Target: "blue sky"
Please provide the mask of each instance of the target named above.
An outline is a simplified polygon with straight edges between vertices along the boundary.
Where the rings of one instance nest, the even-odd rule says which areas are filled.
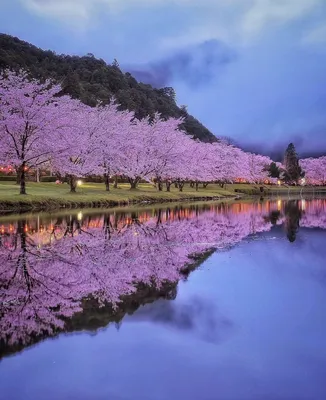
[[[0,31],[17,36],[40,47],[62,53],[82,55],[89,52],[109,62],[116,58],[123,69],[133,71],[137,76],[159,85],[172,86],[176,89],[178,102],[187,105],[190,112],[199,119],[215,134],[230,137],[243,146],[269,153],[284,147],[292,140],[301,153],[326,152],[326,0],[44,0],[1,0]]]

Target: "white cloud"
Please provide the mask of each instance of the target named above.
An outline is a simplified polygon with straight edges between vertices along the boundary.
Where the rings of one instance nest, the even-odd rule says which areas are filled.
[[[90,2],[86,0],[75,1],[69,0],[21,0],[24,5],[31,11],[35,13],[40,15],[44,15],[55,18],[64,20],[73,19],[84,21],[89,18],[90,6]]]
[[[162,37],[161,45],[166,48],[187,44],[193,44],[204,40],[217,39],[228,42],[242,44],[249,43],[277,25],[281,26],[294,21],[304,18],[324,4],[324,0],[186,0],[19,0],[32,12],[68,23],[85,27],[95,19],[97,14],[103,12],[116,15],[130,13],[135,9],[139,10],[143,7],[154,12],[158,6],[164,6],[169,5],[171,9],[176,8],[176,12],[180,11],[180,18],[184,18],[179,9],[189,10],[194,14],[188,27],[178,36],[168,37]],[[325,28],[321,27],[310,33],[310,41],[323,36]]]
[[[308,45],[315,44],[325,44],[326,42],[326,24],[323,25],[319,26],[318,26],[310,31],[304,36],[302,41],[303,43]]]
[[[192,27],[178,38],[174,37],[164,39],[164,45],[169,46],[176,47],[179,43],[183,45],[210,39],[215,38],[229,43],[241,45],[250,44],[264,34],[272,30],[277,26],[285,26],[291,23],[308,17],[317,10],[319,6],[323,5],[324,0],[224,0],[214,3],[208,0],[209,6],[206,7],[206,13],[198,17],[198,23]],[[207,3],[203,0],[202,1],[203,6]]]
[[[66,22],[69,22],[72,18],[82,23],[93,18],[99,10],[103,9],[111,13],[116,13],[123,12],[131,6],[140,5],[154,6],[162,2],[159,0],[112,0],[20,0],[23,5],[25,6],[31,11],[37,14],[56,18]]]
[[[245,33],[254,34],[269,26],[267,24],[275,23],[282,24],[299,19],[306,15],[315,9],[318,5],[322,3],[322,0],[255,0],[242,19],[242,28]]]

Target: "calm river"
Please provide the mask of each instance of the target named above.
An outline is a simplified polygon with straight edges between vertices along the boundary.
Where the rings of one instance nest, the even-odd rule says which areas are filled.
[[[324,400],[326,396],[326,199],[278,200],[214,203],[112,210],[107,212],[78,210],[57,214],[35,214],[0,216],[0,400],[300,400]]]

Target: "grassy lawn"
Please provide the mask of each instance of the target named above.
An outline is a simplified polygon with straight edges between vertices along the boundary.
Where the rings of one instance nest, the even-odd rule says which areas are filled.
[[[245,194],[250,195],[260,195],[260,185],[240,184],[228,184],[222,189],[219,185],[209,184],[207,188],[200,187],[197,192],[187,184],[183,187],[183,192],[179,192],[177,188],[171,186],[171,192],[162,191],[162,192],[157,191],[151,184],[140,184],[137,190],[130,190],[128,184],[119,184],[119,188],[114,189],[112,185],[110,192],[106,192],[104,184],[90,183],[84,183],[77,188],[77,193],[73,194],[69,193],[69,187],[67,184],[57,185],[54,183],[36,183],[28,182],[27,189],[27,195],[19,195],[19,186],[11,182],[0,182],[0,211],[38,210],[55,209],[67,207],[102,207],[115,206],[144,202],[162,202],[169,201],[190,200],[225,198],[232,196],[238,195],[237,191],[241,191]],[[313,188],[309,187],[300,188],[302,187],[272,186],[264,185],[264,195],[272,194],[303,193],[326,193],[326,187]]]
[[[118,189],[114,189],[112,185],[111,192],[106,192],[104,184],[90,183],[85,183],[77,188],[77,193],[73,194],[69,193],[69,187],[67,184],[57,185],[54,183],[36,183],[28,182],[27,187],[27,195],[19,195],[19,186],[11,182],[0,182],[0,210],[22,208],[29,209],[38,208],[36,209],[82,206],[80,207],[108,206],[149,201],[153,202],[176,201],[186,199],[227,197],[235,195],[234,191],[225,190],[216,185],[210,185],[206,188],[199,188],[197,193],[194,188],[190,188],[189,185],[185,185],[183,192],[179,192],[177,188],[171,187],[171,192],[159,192],[150,184],[140,184],[138,189],[134,190],[130,190],[128,184],[120,184]]]

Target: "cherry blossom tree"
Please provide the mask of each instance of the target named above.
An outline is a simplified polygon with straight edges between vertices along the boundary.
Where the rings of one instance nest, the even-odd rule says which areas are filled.
[[[152,150],[154,146],[154,138],[152,138],[149,132],[149,118],[141,120],[133,120],[128,129],[120,132],[120,141],[119,148],[120,152],[119,169],[120,175],[123,175],[127,177],[131,187],[131,189],[136,189],[139,182],[142,179],[150,181],[153,175],[155,168],[155,159]]]
[[[124,155],[125,147],[129,144],[122,141],[127,139],[127,135],[123,135],[123,131],[129,133],[131,124],[135,117],[133,112],[118,110],[118,106],[113,100],[110,104],[103,106],[100,105],[93,109],[91,113],[92,117],[92,127],[89,142],[94,150],[94,156],[98,160],[99,166],[99,173],[103,175],[106,189],[106,191],[110,191],[110,176],[118,174],[122,171],[120,167],[124,161],[125,163]]]
[[[78,110],[75,110],[75,126],[70,135],[64,138],[65,146],[68,150],[61,154],[56,154],[52,160],[54,171],[59,174],[67,177],[70,185],[70,190],[72,193],[76,192],[76,188],[77,178],[85,177],[89,175],[101,175],[105,177],[106,189],[109,190],[109,179],[110,167],[113,171],[113,165],[117,166],[118,160],[118,137],[119,129],[123,129],[123,123],[130,124],[130,119],[131,113],[124,113],[117,111],[117,107],[112,104],[104,107],[99,106],[92,108],[82,104],[79,104]],[[112,163],[115,159],[115,164]]]
[[[125,129],[120,132],[118,145],[120,159],[118,168],[121,174],[127,177],[131,186],[131,189],[135,189],[142,178],[150,182],[155,177],[160,183],[164,174],[165,179],[171,170],[173,163],[178,163],[178,154],[180,154],[180,146],[174,147],[179,139],[180,142],[185,135],[177,129],[183,120],[170,118],[166,121],[162,120],[159,114],[156,114],[152,120],[148,117],[141,120],[134,119],[129,126],[129,129]]]
[[[49,80],[42,83],[28,77],[25,71],[13,72],[6,70],[0,74],[0,161],[15,166],[20,176],[20,194],[26,194],[25,170],[30,167],[36,167],[47,161],[55,154],[60,154],[66,150],[65,141],[61,139],[69,133],[69,127],[74,119],[73,112],[77,101],[73,101],[69,96],[60,96],[62,88]]]
[[[187,179],[193,182],[195,186],[196,191],[198,191],[199,182],[207,182],[211,181],[211,166],[210,164],[211,158],[209,157],[212,149],[212,145],[198,141],[191,140],[188,144],[187,153],[188,162],[184,164],[185,172]]]
[[[255,183],[264,183],[264,181],[269,179],[268,174],[266,167],[271,164],[272,160],[269,157],[251,153],[247,153],[248,167],[248,173],[249,181]]]
[[[156,164],[154,170],[154,178],[159,191],[163,190],[163,183],[165,180],[167,191],[170,191],[172,180],[176,179],[176,176],[182,165],[184,160],[184,153],[190,139],[191,138],[178,128],[183,121],[182,119],[169,118],[168,120],[163,120],[159,114],[155,114],[155,115],[149,126],[150,134],[154,140],[153,142],[154,146],[153,153],[156,160]]]
[[[209,153],[211,159],[209,163],[210,165],[210,169],[213,181],[216,181],[223,187],[225,183],[232,182],[239,177],[247,173],[247,166],[245,160],[245,153],[241,150],[237,148],[222,141],[211,145],[211,150]]]
[[[311,185],[326,185],[326,156],[317,158],[308,158],[299,160],[300,165],[305,172],[305,178],[307,183]]]

